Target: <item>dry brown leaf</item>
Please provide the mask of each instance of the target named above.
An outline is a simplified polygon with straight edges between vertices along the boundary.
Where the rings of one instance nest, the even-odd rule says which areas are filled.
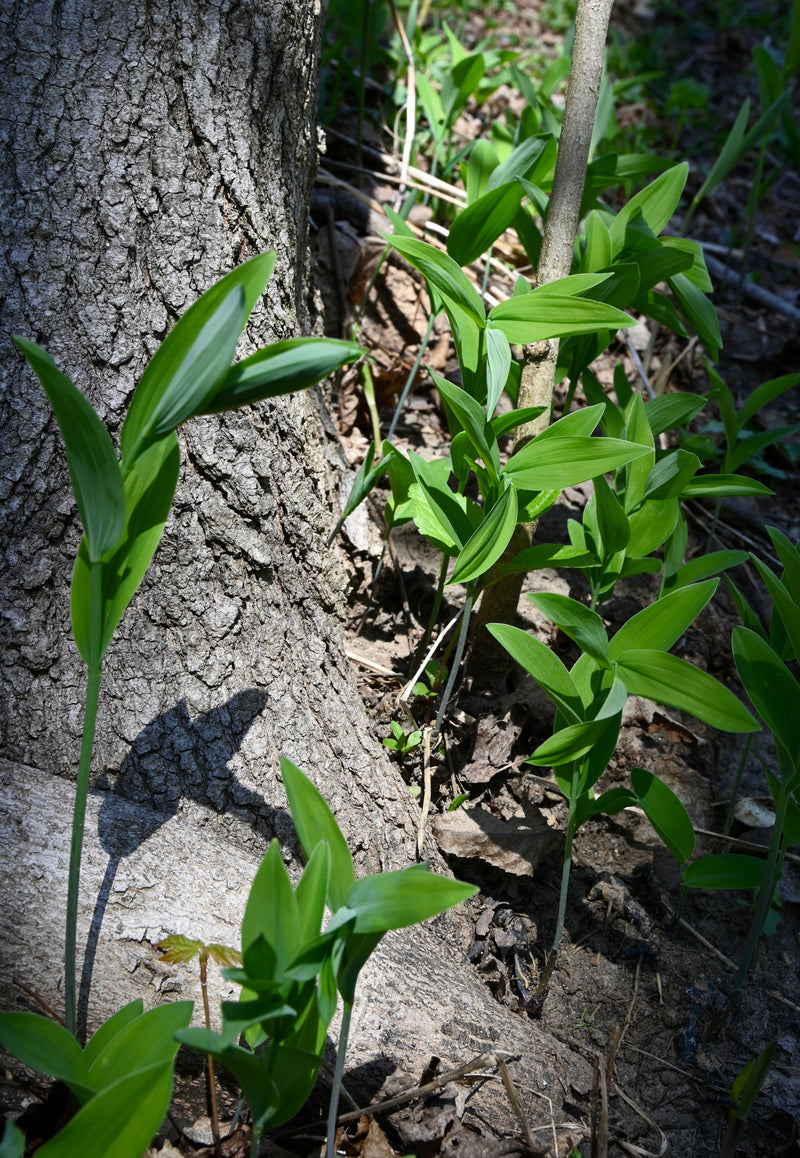
[[[561,838],[536,811],[530,810],[526,816],[503,819],[478,806],[467,811],[463,808],[437,816],[434,820],[433,831],[440,846],[445,853],[465,858],[479,858],[513,875],[531,876],[542,859],[560,844]]]

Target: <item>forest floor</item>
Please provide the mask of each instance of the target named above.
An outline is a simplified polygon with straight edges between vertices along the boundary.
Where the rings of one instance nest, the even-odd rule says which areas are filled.
[[[483,691],[470,674],[451,708],[445,755],[434,756],[431,809],[427,823],[456,875],[481,886],[471,910],[476,930],[469,956],[499,1001],[531,1019],[596,1066],[596,1095],[554,1107],[522,1097],[533,1122],[555,1121],[559,1155],[663,1155],[690,1158],[718,1155],[726,1132],[732,1084],[748,1060],[773,1041],[774,1060],[735,1152],[754,1156],[796,1153],[800,1118],[800,1006],[797,1002],[800,937],[800,855],[788,855],[780,890],[780,921],[763,944],[738,1006],[720,1032],[709,1036],[710,1025],[729,992],[749,924],[747,897],[735,892],[692,891],[678,920],[679,878],[671,856],[637,808],[589,821],[578,833],[562,952],[544,1001],[536,997],[536,981],[554,933],[566,808],[554,780],[523,761],[549,733],[553,709],[528,677],[503,669]],[[348,646],[379,740],[389,737],[392,719],[411,730],[396,703],[432,605],[441,557],[410,525],[395,531],[377,585],[372,580],[382,546],[384,492],[377,490],[348,522],[341,541],[353,577]],[[635,698],[628,703],[619,747],[600,788],[623,784],[638,764],[657,773],[682,799],[698,832],[696,854],[736,851],[768,843],[770,829],[742,812],[727,838],[721,834],[744,739],[715,732],[692,719]],[[344,327],[359,307],[388,230],[374,203],[392,203],[397,190],[377,172],[370,188],[371,210],[341,194],[317,206],[316,259],[332,316]],[[778,527],[795,543],[800,537],[797,442],[767,455],[761,476],[776,492],[772,500],[729,500],[719,514],[697,502],[689,510],[689,557],[712,548],[748,549],[769,562],[773,553],[763,525]],[[760,304],[715,274],[715,297],[726,343],[719,370],[740,403],[758,383],[797,369],[800,342],[795,321]],[[361,340],[376,356],[375,381],[384,432],[428,318],[416,278],[399,258],[383,265],[361,319]],[[703,32],[701,9],[692,7],[673,28],[659,14],[659,36],[681,47],[681,74],[708,86],[717,123],[729,126],[746,92],[744,78],[751,48],[764,31],[743,26]],[[751,263],[761,287],[797,307],[799,174],[786,167],[761,205]],[[716,597],[680,643],[678,652],[743,695],[732,660],[729,638],[739,619],[723,582]],[[704,203],[690,233],[735,272],[737,239],[731,223],[741,221],[752,172],[746,163]],[[428,458],[449,453],[449,436],[429,378],[420,374],[393,441]],[[650,369],[673,362],[666,389],[706,393],[710,387],[699,348],[662,333]],[[370,418],[353,379],[345,379],[337,399],[340,434],[353,467],[360,465],[371,437]],[[390,1116],[383,1120],[390,1141],[354,1137],[347,1154],[450,1153],[433,1128],[423,1149]],[[601,612],[611,633],[654,597],[651,575],[624,582]],[[767,807],[770,801],[760,760],[775,761],[767,738],[761,734],[747,759],[740,795]],[[590,491],[568,489],[538,529],[543,541],[565,541],[566,519],[580,511]],[[573,645],[523,598],[517,622],[553,646],[568,664],[578,657]],[[584,600],[579,572],[538,571],[528,577],[526,590],[555,590]],[[520,4],[502,16],[501,32],[547,40],[537,20],[538,4]],[[689,125],[677,145],[691,160],[690,190],[700,186],[709,130]],[[758,416],[765,427],[789,425],[799,418],[796,390]],[[455,370],[445,326],[440,329],[426,360],[447,377]],[[610,386],[615,359],[621,359],[633,383],[637,372],[622,345],[595,367],[600,380]],[[653,13],[616,15],[629,35],[651,35]],[[422,758],[417,748],[401,764],[411,790],[420,791]],[[757,607],[761,598],[748,565],[737,569],[737,582]],[[460,589],[447,588],[440,625],[459,610]],[[705,408],[692,433],[713,438],[714,407]],[[646,124],[654,113],[643,104],[621,108],[620,115]],[[350,148],[331,132],[327,144],[332,164]],[[416,699],[419,727],[433,722]],[[486,1140],[483,1154],[509,1153]],[[479,15],[463,42],[481,34]],[[448,806],[462,793],[468,800],[454,812]]]

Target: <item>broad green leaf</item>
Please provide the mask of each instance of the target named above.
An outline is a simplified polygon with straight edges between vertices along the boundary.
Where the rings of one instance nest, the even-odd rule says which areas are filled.
[[[748,696],[759,714],[778,740],[796,761],[800,760],[800,685],[770,645],[752,630],[738,626],[733,630],[732,641],[733,655],[737,670]]]
[[[706,179],[693,199],[693,205],[697,204],[710,192],[725,179],[733,167],[738,163],[745,151],[743,147],[746,135],[746,128],[750,111],[750,100],[748,96],[743,103],[732,127]]]
[[[37,1071],[58,1078],[71,1086],[88,1087],[88,1067],[78,1042],[64,1027],[47,1017],[29,1012],[10,1012],[0,1014],[0,1039],[5,1049],[24,1064]]]
[[[158,1006],[127,1024],[99,1052],[90,1066],[88,1076],[89,1085],[96,1090],[101,1091],[137,1071],[172,1062],[179,1046],[173,1034],[188,1026],[193,1010],[193,1001],[182,1001]]]
[[[242,1035],[255,1026],[261,1026],[267,1036],[273,1036],[275,1032],[275,1023],[282,1018],[297,1020],[298,1010],[284,1001],[280,994],[270,993],[258,994],[248,999],[244,995],[252,991],[242,989],[242,1000],[222,1002],[223,1031],[221,1037],[221,1043],[225,1046],[232,1044]],[[313,986],[309,986],[309,993],[313,992]]]
[[[752,889],[760,887],[763,883],[766,864],[764,860],[744,854],[727,853],[711,855],[702,857],[683,870],[682,877],[684,885],[695,888],[722,889]]]
[[[594,209],[588,216],[584,224],[585,234],[585,249],[580,269],[581,272],[603,272],[612,262],[612,248],[610,232],[602,216]]]
[[[529,600],[601,666],[607,667],[609,650],[607,635],[600,616],[589,608],[566,596],[546,592],[528,594]]]
[[[99,659],[107,648],[118,624],[140,584],[160,542],[172,502],[180,465],[180,457],[177,436],[173,433],[151,445],[134,461],[124,478],[126,512],[123,537],[116,550],[100,564],[102,576],[102,632]],[[83,540],[76,559],[71,586],[71,610],[73,633],[79,650],[86,663],[92,666],[90,621],[91,611],[91,581],[88,545]]]
[[[460,309],[482,330],[485,326],[485,311],[478,292],[454,260],[434,247],[415,238],[391,236],[385,239],[407,259],[440,293],[445,301],[452,303]]]
[[[471,536],[474,530],[467,513],[467,499],[462,495],[453,494],[446,482],[449,474],[449,464],[447,460],[428,461],[410,450],[409,458],[419,487],[427,502],[436,522],[444,533],[445,540],[450,539],[456,549],[453,553],[460,551]]]
[[[282,757],[280,761],[281,772],[292,816],[303,851],[308,860],[319,842],[324,839],[329,845],[331,864],[330,882],[328,888],[328,901],[332,911],[342,908],[345,904],[347,894],[355,879],[352,858],[343,835],[330,809],[318,791],[305,774],[286,758]]]
[[[479,403],[462,389],[450,383],[431,369],[431,376],[439,392],[465,430],[476,452],[481,458],[495,481],[500,473],[499,451],[485,411]]]
[[[778,556],[784,568],[782,580],[796,602],[800,604],[800,551],[784,534],[774,527],[767,526],[766,529]]]
[[[627,620],[610,641],[608,655],[611,660],[624,659],[627,652],[647,649],[666,652],[671,649],[710,601],[716,591],[718,580],[709,581],[682,588],[659,599]]]
[[[682,494],[682,499],[697,498],[724,497],[754,495],[771,495],[775,492],[757,480],[737,475],[712,474],[695,477],[685,488]]]
[[[319,935],[325,908],[325,901],[328,890],[331,864],[330,850],[326,840],[320,840],[312,852],[295,890],[295,895],[299,918],[298,937],[301,946]]]
[[[597,562],[596,556],[580,546],[543,543],[538,544],[519,553],[506,563],[501,563],[498,569],[500,574],[509,574],[532,571],[548,567],[572,569],[571,568],[583,569]]]
[[[626,229],[629,224],[636,224],[641,221],[653,236],[658,236],[670,221],[676,209],[685,185],[689,169],[688,163],[684,162],[668,170],[627,202],[613,221],[611,227],[611,232],[615,256],[619,254],[625,242]]]
[[[144,1012],[142,999],[136,999],[119,1010],[101,1025],[88,1042],[84,1050],[84,1061],[87,1067],[92,1065],[100,1054],[118,1033],[130,1023],[142,1016]]]
[[[529,294],[508,299],[492,309],[488,315],[493,326],[503,331],[511,342],[527,344],[546,339],[609,330],[613,331],[633,325],[635,321],[622,311],[604,303],[570,294],[564,284],[566,278],[536,289]],[[604,279],[599,274],[572,276],[577,277],[590,277],[598,281]]]
[[[683,393],[669,393],[651,399],[644,404],[645,413],[654,438],[667,431],[688,425],[705,406],[707,400],[705,396]]]
[[[468,266],[489,250],[497,239],[511,226],[519,208],[524,191],[516,179],[496,188],[492,188],[457,215],[451,226],[447,241],[447,253],[461,266]]]
[[[545,407],[525,407],[512,410],[505,414],[495,416],[491,421],[491,425],[496,441],[525,423],[532,422],[544,412]],[[487,327],[487,341],[489,335],[495,332]]]
[[[357,343],[318,337],[302,337],[282,341],[266,346],[229,369],[213,393],[195,413],[213,414],[305,389],[318,383],[345,365],[358,360],[365,352]]]
[[[682,449],[678,449],[667,454],[657,462],[648,476],[644,491],[644,500],[663,500],[678,497],[684,493],[686,487],[694,477],[701,464],[699,458],[692,453]]]
[[[641,395],[636,393],[625,409],[626,421],[623,437],[628,441],[642,446],[646,453],[640,456],[626,468],[625,505],[626,514],[633,512],[643,500],[646,483],[655,462],[655,446],[653,434],[646,416]],[[644,550],[636,550],[638,554],[649,554]]]
[[[743,428],[756,414],[782,394],[800,384],[800,373],[795,372],[768,381],[758,386],[749,396],[739,412],[738,419],[739,428]]]
[[[524,140],[514,148],[507,159],[495,167],[489,176],[487,188],[491,190],[503,185],[517,178],[522,178],[537,185],[554,169],[557,153],[557,145],[553,133],[535,135]]]
[[[662,545],[673,533],[681,518],[680,502],[676,499],[666,500],[647,500],[629,515],[631,534],[627,550],[630,556],[645,557]]]
[[[679,273],[669,278],[668,283],[684,317],[697,335],[711,358],[717,361],[722,345],[722,339],[716,312],[709,298],[704,294],[683,274]]]
[[[593,479],[596,516],[605,558],[625,549],[630,539],[630,524],[616,495],[606,481],[602,474]]]
[[[508,486],[459,553],[454,570],[449,580],[450,584],[471,582],[489,570],[504,552],[514,532],[518,513],[516,492],[513,486]]]
[[[743,625],[766,641],[768,637],[756,612],[733,581],[726,574],[725,579]]]
[[[725,571],[747,561],[748,555],[746,551],[728,550],[722,550],[700,555],[672,573],[667,585],[670,589],[683,587],[720,574]]]
[[[204,1028],[193,1027],[179,1032],[178,1038],[181,1043],[204,1053],[209,1053],[216,1059],[222,1062],[235,1077],[247,1099],[255,1122],[263,1128],[277,1112],[280,1102],[280,1098],[273,1076],[268,1069],[252,1052],[237,1045],[224,1046],[220,1035]]]
[[[145,442],[171,432],[188,417],[199,412],[225,375],[233,357],[239,336],[254,305],[263,292],[275,263],[274,251],[252,258],[217,282],[181,317],[149,363],[134,393],[122,431],[122,455],[128,466],[144,446]]]
[[[375,454],[375,443],[370,443],[364,460],[356,476],[342,514],[342,520],[347,519],[364,500],[387,470],[389,457],[394,457],[397,453],[391,445],[385,442],[383,456],[377,466],[373,466]]]
[[[556,421],[552,423],[537,435],[537,439],[545,442],[559,440],[564,436],[589,436],[595,431],[603,415],[604,403],[575,410]]]
[[[487,365],[487,401],[486,410],[487,418],[491,421],[494,415],[497,404],[507,384],[511,365],[511,353],[508,340],[502,332],[488,325],[486,331]],[[493,424],[492,428],[495,438],[499,437]]]
[[[633,254],[628,260],[633,263],[638,270],[638,285],[628,299],[629,303],[638,292],[643,292],[679,273],[688,273],[693,264],[693,255],[668,246],[657,245],[653,248]]]
[[[135,1071],[104,1089],[83,1106],[67,1125],[36,1152],[44,1158],[141,1158],[161,1124],[169,1106],[172,1091],[173,1065],[171,1061]]]
[[[612,752],[619,734],[619,717],[609,719],[605,718],[567,726],[556,731],[550,738],[540,745],[525,762],[535,766],[558,767],[577,761],[598,747],[609,732],[613,735]]]
[[[468,100],[476,91],[485,71],[485,59],[482,53],[476,53],[459,60],[450,71],[446,73],[441,91],[441,100],[446,124],[451,125]]]
[[[514,626],[503,624],[489,624],[487,629],[516,662],[522,666],[542,688],[553,702],[572,723],[583,722],[584,713],[579,694],[568,671],[561,661],[547,646],[534,636]]]
[[[678,657],[650,650],[631,650],[625,652],[624,657],[616,662],[616,671],[631,694],[638,695],[664,705],[685,711],[713,727],[726,732],[751,732],[759,730],[759,725],[732,692],[707,673]]]
[[[691,266],[684,271],[687,278],[701,291],[708,294],[712,293],[714,288],[706,264],[702,247],[698,242],[686,238],[674,237],[663,237],[659,239],[659,248],[676,250],[688,255],[692,258]]]
[[[88,400],[66,375],[61,373],[48,353],[35,344],[20,337],[15,337],[14,341],[38,376],[50,403],[63,437],[71,483],[86,537],[88,559],[95,563],[117,543],[124,530],[125,501],[120,467],[108,432]]]
[[[487,191],[491,174],[499,165],[499,158],[489,142],[483,138],[479,138],[473,145],[466,165],[465,184],[467,192],[467,201],[468,205],[473,203]]]
[[[789,438],[800,429],[800,425],[796,424],[777,428],[750,435],[748,431],[740,437],[736,445],[725,454],[724,468],[725,472],[734,472],[742,465],[766,448]]]
[[[273,839],[258,869],[249,893],[241,930],[243,956],[245,966],[250,973],[249,949],[260,938],[264,939],[274,952],[276,976],[280,977],[300,947],[299,940],[299,914],[293,888],[283,861],[279,841]]]
[[[511,456],[504,469],[518,488],[537,490],[563,489],[615,469],[647,454],[646,448],[629,442],[615,439],[571,436],[544,438],[541,434]]]
[[[631,773],[631,783],[638,801],[655,831],[681,867],[694,852],[695,832],[690,818],[679,798],[664,782],[643,768],[632,768]]]
[[[581,827],[587,820],[596,815],[616,815],[627,807],[633,806],[638,803],[637,798],[634,793],[621,787],[616,787],[603,792],[599,797],[594,798],[587,792],[579,799],[576,811],[576,829]]]
[[[375,874],[359,879],[349,890],[346,901],[347,907],[356,913],[355,934],[378,934],[412,925],[439,914],[474,895],[479,888],[443,876],[421,871],[417,865],[409,869]]]

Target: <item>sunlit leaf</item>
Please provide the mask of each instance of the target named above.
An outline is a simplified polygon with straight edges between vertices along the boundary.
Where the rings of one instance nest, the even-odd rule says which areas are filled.
[[[722,731],[739,733],[758,731],[760,726],[732,692],[707,673],[678,657],[649,650],[630,650],[616,662],[616,670],[631,693],[686,712]]]
[[[344,837],[328,805],[306,775],[289,760],[282,756],[280,762],[281,772],[293,819],[304,854],[308,860],[319,842],[324,839],[329,846],[331,867],[328,895],[330,907],[334,911],[344,906],[347,893],[355,879],[351,855]]]
[[[691,820],[682,803],[673,791],[661,780],[645,769],[634,767],[631,771],[631,783],[638,801],[656,832],[681,866],[694,852],[695,834]]]

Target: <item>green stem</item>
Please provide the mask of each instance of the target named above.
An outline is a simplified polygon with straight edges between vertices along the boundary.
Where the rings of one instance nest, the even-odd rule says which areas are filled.
[[[788,795],[781,797],[777,808],[774,828],[755,911],[744,950],[734,984],[733,993],[738,994],[743,987],[757,948],[773,898],[775,879],[775,872],[781,845],[789,799]]]
[[[458,643],[449,674],[448,680],[440,704],[434,728],[434,735],[439,735],[452,692],[459,666],[465,649],[474,598],[474,589],[470,588],[467,596],[462,614],[462,623],[458,638]]]
[[[341,1026],[330,1101],[327,1126],[326,1158],[334,1158],[335,1152],[336,1119],[338,1110],[339,1097],[342,1084],[344,1064],[353,1005],[344,1001]]]
[[[563,865],[556,925],[552,948],[538,990],[541,993],[549,983],[555,966],[563,934],[571,869],[573,839],[576,831],[577,805],[578,801],[577,790],[578,769],[575,767],[572,776],[572,789],[569,801]]]
[[[428,320],[427,327],[413,365],[402,390],[386,439],[391,443],[401,414],[419,369],[432,334],[435,321],[435,315],[431,314]]]
[[[738,767],[733,786],[731,798],[723,827],[723,832],[726,836],[729,835],[734,817],[735,806],[738,798],[743,775],[753,742],[753,735],[751,732],[747,738],[746,744]]]

